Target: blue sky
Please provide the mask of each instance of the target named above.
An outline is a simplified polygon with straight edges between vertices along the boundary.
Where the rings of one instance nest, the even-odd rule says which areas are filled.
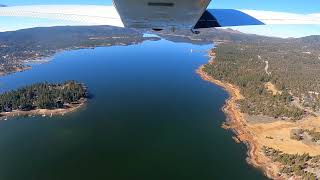
[[[311,13],[320,12],[320,0],[270,0],[266,1],[258,0],[213,0],[209,8],[214,8],[247,9],[263,10],[280,11],[300,13]],[[0,0],[0,4],[13,5],[20,5],[43,4],[84,4],[105,5],[110,5],[112,0]]]
[[[320,0],[270,0],[266,1],[258,0],[212,0],[212,2],[208,8],[239,9],[264,10],[272,11],[276,11],[298,13],[305,14],[316,13],[320,13]],[[243,32],[264,35],[270,36],[287,37],[298,37],[312,35],[320,35],[320,25],[269,25],[267,26],[254,26],[232,27],[235,29],[239,30]],[[73,22],[67,22],[50,20],[42,19],[26,18],[12,17],[0,17],[0,32],[3,31],[14,30],[24,28],[28,28],[36,26],[48,26],[65,25],[73,25]],[[111,5],[113,1],[109,0],[0,0],[0,4],[5,4],[11,6],[17,5],[62,4],[78,4],[101,5]]]

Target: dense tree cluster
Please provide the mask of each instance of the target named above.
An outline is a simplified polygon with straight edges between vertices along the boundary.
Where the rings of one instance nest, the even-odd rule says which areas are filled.
[[[305,153],[300,155],[298,154],[287,154],[269,147],[263,146],[263,150],[266,156],[271,157],[272,161],[281,163],[282,167],[280,171],[280,173],[285,174],[289,176],[294,176],[292,175],[298,176],[303,178],[301,179],[315,180],[318,178],[314,172],[318,172],[319,171],[320,163],[320,156],[309,156],[311,155]]]
[[[295,119],[299,119],[304,115],[304,110],[300,107],[295,106],[292,102],[294,96],[300,100],[300,104],[305,107],[309,107],[316,111],[320,110],[320,75],[319,71],[320,67],[320,51],[316,48],[320,46],[320,42],[308,41],[308,38],[304,39],[279,39],[271,38],[258,41],[229,42],[218,45],[214,50],[216,54],[214,62],[206,65],[204,70],[210,75],[216,79],[228,82],[237,85],[245,98],[239,102],[242,111],[249,114],[260,115],[260,114],[269,116]],[[282,93],[274,94],[265,87],[268,82],[272,83]]]
[[[78,83],[74,81],[68,81],[61,84],[40,83],[24,87],[17,90],[6,92],[0,95],[0,112],[9,112],[13,110],[18,110],[27,111],[38,108],[43,109],[50,109],[63,108],[65,104],[75,103],[82,98],[85,98],[87,94],[86,89],[83,84]]]

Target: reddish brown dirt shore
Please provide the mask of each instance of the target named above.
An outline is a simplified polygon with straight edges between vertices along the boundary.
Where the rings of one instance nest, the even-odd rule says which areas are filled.
[[[224,128],[231,129],[235,133],[236,137],[233,138],[238,140],[236,141],[242,142],[246,145],[248,149],[247,153],[248,157],[247,159],[248,163],[257,168],[261,169],[268,178],[275,179],[283,179],[283,177],[279,177],[277,174],[279,168],[278,164],[271,162],[271,160],[265,156],[262,150],[263,145],[258,142],[243,116],[238,107],[236,101],[243,98],[238,88],[231,84],[214,79],[210,76],[204,72],[204,66],[201,66],[197,71],[201,78],[205,80],[213,83],[223,88],[228,92],[230,96],[223,108],[223,112],[225,113],[227,117],[226,124],[223,125]],[[212,64],[212,60],[208,62]]]
[[[53,116],[62,115],[62,116],[68,113],[71,113],[76,111],[85,106],[87,99],[81,99],[75,104],[67,104],[65,108],[57,109],[36,109],[28,111],[23,111],[15,110],[11,112],[4,112],[0,113],[0,120],[6,120],[9,118],[23,116],[49,116],[49,117]]]

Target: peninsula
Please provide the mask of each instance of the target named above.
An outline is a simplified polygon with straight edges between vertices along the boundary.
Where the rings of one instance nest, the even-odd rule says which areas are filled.
[[[142,32],[134,29],[127,29],[108,26],[70,26],[66,27],[46,27],[26,29],[8,32],[0,32],[0,76],[12,73],[23,71],[32,68],[25,63],[34,62],[32,61],[40,62],[42,59],[53,56],[55,53],[66,50],[74,50],[78,49],[102,47],[115,46],[124,46],[141,43],[146,40],[159,40],[159,38],[153,37],[144,37]]]
[[[49,116],[61,114],[62,115],[69,112],[74,111],[84,105],[86,101],[87,95],[87,91],[86,87],[82,84],[74,81],[67,81],[61,84],[44,83],[40,83],[24,87],[17,90],[6,92],[0,95],[0,114],[2,118],[4,118],[22,115],[36,115]]]
[[[273,179],[320,179],[320,96],[320,78],[319,74],[320,64],[320,36],[314,36],[292,39],[269,38],[265,37],[247,38],[245,34],[238,34],[239,39],[219,43],[216,48],[209,51],[210,60],[207,64],[200,67],[198,71],[202,78],[224,88],[230,96],[222,110],[227,114],[227,121],[222,126],[235,132],[235,140],[246,144],[248,148],[248,162],[254,166],[262,169],[267,176]]]

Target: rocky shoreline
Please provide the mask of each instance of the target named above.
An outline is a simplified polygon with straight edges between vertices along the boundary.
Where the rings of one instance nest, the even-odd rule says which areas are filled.
[[[233,131],[235,134],[234,140],[235,138],[237,142],[241,142],[246,145],[248,149],[247,153],[248,157],[247,159],[248,163],[257,168],[261,169],[266,176],[272,179],[283,179],[277,175],[277,173],[279,168],[278,164],[272,162],[269,158],[265,156],[261,150],[262,146],[255,140],[254,135],[250,130],[247,125],[247,123],[239,109],[235,101],[244,98],[240,93],[239,89],[233,85],[228,83],[217,80],[208,75],[204,70],[204,66],[202,66],[196,71],[201,77],[202,79],[213,83],[223,88],[227,91],[230,96],[226,101],[226,103],[221,110],[227,115],[227,119],[224,125],[223,123],[223,128],[229,129]],[[208,63],[212,63],[211,59]]]

